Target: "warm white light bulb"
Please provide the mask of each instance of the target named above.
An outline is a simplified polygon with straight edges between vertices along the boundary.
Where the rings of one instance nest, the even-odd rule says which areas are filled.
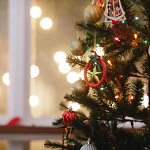
[[[105,52],[104,54],[104,51],[102,47],[96,47],[95,52],[96,50],[97,55],[102,56],[100,57],[104,56]]]
[[[47,30],[51,28],[53,24],[52,20],[49,18],[43,18],[40,23],[40,24],[42,28],[42,29]]]
[[[42,12],[41,11],[40,7],[36,6],[33,6],[30,10],[30,15],[34,18],[39,18],[40,17]]]
[[[9,73],[5,73],[2,78],[3,83],[8,86],[10,85],[10,78]]]
[[[67,76],[67,81],[72,84],[73,83],[79,79],[79,74],[78,74],[75,72],[69,72]]]
[[[59,70],[60,72],[65,74],[69,72],[71,69],[71,68],[68,63],[64,62],[64,63],[59,64]]]
[[[142,105],[146,108],[148,107],[149,103],[149,98],[147,94],[144,94]]]
[[[38,66],[34,65],[32,65],[31,68],[31,77],[34,78],[38,76],[39,74],[39,70]]]
[[[71,107],[73,111],[78,111],[80,109],[80,105],[76,102],[70,102],[69,105],[69,109]]]
[[[33,96],[30,96],[29,103],[31,107],[37,107],[39,104],[39,97],[35,95],[31,95]]]
[[[60,51],[59,51],[57,52],[56,52],[54,56],[54,61],[55,59],[56,63],[60,64],[66,61],[66,54],[64,52]]]

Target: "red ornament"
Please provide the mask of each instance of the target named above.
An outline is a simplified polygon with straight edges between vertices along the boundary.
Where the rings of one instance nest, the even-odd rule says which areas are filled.
[[[21,121],[20,117],[16,117],[14,118],[13,118],[9,121],[7,125],[10,126],[18,125],[20,122]]]
[[[89,61],[85,66],[84,73],[84,77],[86,84],[90,87],[95,88],[101,85],[104,81],[106,77],[106,66],[104,62],[101,58],[98,58],[98,60],[101,64],[103,68],[103,75],[101,80],[96,84],[92,84],[92,83],[88,81],[87,75],[87,71],[89,68],[91,64],[90,63]]]
[[[72,121],[77,119],[77,114],[75,112],[71,111],[65,111],[62,116],[62,120],[63,124],[69,126],[72,122]]]

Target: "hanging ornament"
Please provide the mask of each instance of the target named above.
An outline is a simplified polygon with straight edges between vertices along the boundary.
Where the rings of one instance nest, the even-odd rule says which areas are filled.
[[[62,116],[62,120],[63,126],[57,128],[65,128],[66,134],[66,140],[69,138],[70,139],[72,135],[73,131],[72,121],[77,119],[77,114],[73,111],[72,110],[71,106],[70,108],[69,106],[69,110],[64,112]]]
[[[90,139],[88,139],[87,143],[80,148],[80,150],[97,150],[95,146],[91,144],[90,143]]]
[[[62,120],[63,124],[69,126],[72,122],[72,121],[77,119],[77,114],[73,111],[72,111],[71,107],[69,110],[64,112],[62,116]]]
[[[112,30],[112,35],[115,37],[114,40],[117,41],[116,37],[117,38],[121,41],[127,40],[132,41],[136,39],[133,37],[133,32],[131,28],[131,27],[126,24],[116,24],[118,25],[114,25],[111,30]]]
[[[86,96],[87,95],[89,91],[89,87],[84,80],[77,80],[72,86],[72,94],[74,94],[76,96]]]
[[[95,54],[90,56],[90,58],[89,56],[90,60],[85,66],[84,73],[84,77],[86,84],[90,87],[95,88],[101,85],[104,81],[106,77],[106,66],[103,60],[95,53]],[[100,66],[102,66],[103,70],[103,73],[101,70]],[[89,74],[89,78],[88,80],[87,74]],[[100,78],[99,80],[100,76],[102,76],[101,81]]]
[[[125,13],[122,7],[120,0],[106,0],[106,6],[104,14],[106,18],[105,21],[106,22],[110,22],[114,21],[116,23],[117,23],[116,21],[119,21],[126,20],[125,15]]]
[[[81,38],[78,38],[72,42],[70,49],[72,54],[76,56],[82,56],[86,51],[86,49],[85,51],[82,45],[83,41],[81,40],[79,39]]]
[[[102,18],[103,13],[103,9],[100,5],[99,7],[99,4],[94,1],[96,0],[92,0],[91,4],[86,7],[84,11],[84,17],[87,22],[92,22],[97,23],[95,22],[100,21],[101,17]]]

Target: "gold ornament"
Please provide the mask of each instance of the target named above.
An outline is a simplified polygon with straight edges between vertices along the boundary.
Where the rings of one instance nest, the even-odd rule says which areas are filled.
[[[102,73],[101,72],[97,72],[96,66],[94,66],[93,71],[89,71],[87,72],[90,76],[91,80],[95,80],[95,81],[99,82],[99,78],[98,75]]]
[[[84,11],[84,17],[87,22],[95,22],[95,23],[99,21],[100,21],[101,17],[102,19],[103,12],[103,8],[101,8],[97,3],[96,5],[93,1],[92,4],[87,6]]]

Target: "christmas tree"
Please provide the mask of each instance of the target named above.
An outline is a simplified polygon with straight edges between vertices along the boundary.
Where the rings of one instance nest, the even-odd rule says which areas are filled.
[[[66,58],[71,67],[77,68],[84,71],[84,79],[80,79],[72,84],[72,93],[64,95],[66,101],[59,104],[66,110],[60,119],[53,123],[57,128],[61,128],[65,131],[64,141],[62,143],[47,141],[45,142],[45,146],[67,150],[88,150],[92,149],[103,150],[132,150],[130,149],[143,150],[150,149],[150,107],[144,107],[142,103],[145,90],[149,96],[150,91],[150,22],[150,0],[131,0],[106,0],[106,2],[99,0],[94,0],[84,11],[84,22],[76,22],[76,28],[85,34],[84,40],[78,37],[71,45],[71,54]],[[87,112],[78,111],[74,112],[70,106],[69,109],[65,103],[69,101],[78,103],[87,109]],[[139,129],[135,129],[136,124],[140,125]],[[122,126],[122,124],[126,124],[127,122],[129,126]],[[147,89],[144,88],[145,83],[147,83]]]

